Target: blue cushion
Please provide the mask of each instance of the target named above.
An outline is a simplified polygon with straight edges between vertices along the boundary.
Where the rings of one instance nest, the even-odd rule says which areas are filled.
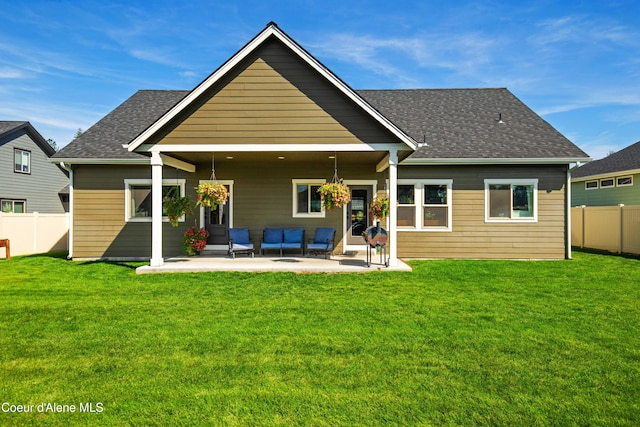
[[[262,249],[281,249],[282,244],[280,243],[262,243],[261,246]]]
[[[280,246],[282,246],[282,249],[301,249],[302,247],[302,242],[297,242],[299,243],[284,243]]]
[[[302,243],[303,239],[303,230],[304,229],[301,228],[297,229],[285,229],[284,232],[284,242],[287,243]]]
[[[232,251],[239,251],[252,250],[254,249],[254,245],[250,243],[248,244],[239,244],[233,243],[232,247]]]
[[[312,251],[320,251],[329,250],[333,249],[333,244],[331,243],[327,244],[325,243],[309,243],[307,246],[307,250]]]
[[[282,243],[283,239],[283,230],[281,229],[265,228],[264,231],[264,242],[267,243]]]
[[[250,244],[250,235],[249,228],[229,228],[229,236],[230,240],[232,240],[234,244]]]
[[[332,243],[333,241],[333,237],[335,230],[334,228],[317,228],[315,232],[314,241],[314,243],[325,243],[327,242]]]

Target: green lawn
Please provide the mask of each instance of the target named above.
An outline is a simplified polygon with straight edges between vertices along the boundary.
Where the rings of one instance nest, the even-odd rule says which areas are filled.
[[[482,261],[411,261],[414,272],[322,275],[219,273],[152,275],[136,276],[134,268],[141,263],[78,263],[54,256],[15,257],[9,261],[0,260],[0,404],[0,425],[155,425],[467,425],[639,425],[640,419],[640,260],[585,253],[574,253],[574,261],[534,262]],[[77,406],[75,413],[37,412],[39,403]],[[8,405],[33,405],[33,413],[7,413]],[[80,412],[80,403],[92,403],[97,413]]]

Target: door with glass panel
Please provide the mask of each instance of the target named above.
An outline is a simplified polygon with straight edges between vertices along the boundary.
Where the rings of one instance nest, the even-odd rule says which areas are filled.
[[[364,245],[362,234],[372,223],[369,211],[369,203],[372,198],[373,186],[349,186],[351,191],[351,200],[347,206],[346,221],[348,229],[347,234],[347,245]]]
[[[229,239],[229,218],[231,198],[230,196],[223,205],[217,205],[215,209],[208,207],[205,208],[205,227],[209,234],[207,241],[207,245],[228,245]],[[230,185],[225,185],[229,194],[230,194]]]

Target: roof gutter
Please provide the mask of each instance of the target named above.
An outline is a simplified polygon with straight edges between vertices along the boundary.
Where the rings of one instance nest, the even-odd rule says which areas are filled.
[[[566,164],[586,162],[592,160],[589,158],[573,158],[569,157],[565,158],[482,158],[414,158],[410,157],[400,162],[400,165],[468,165],[522,164]]]
[[[150,158],[132,159],[117,159],[113,158],[109,159],[93,158],[49,158],[52,163],[71,165],[70,164],[96,164],[105,165],[124,164],[128,165],[132,164],[143,165],[150,165]]]

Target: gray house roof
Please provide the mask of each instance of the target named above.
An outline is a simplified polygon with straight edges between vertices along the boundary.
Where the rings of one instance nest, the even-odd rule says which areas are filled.
[[[602,159],[588,163],[573,171],[572,178],[581,178],[591,176],[613,173],[635,170],[640,170],[640,141],[639,141],[625,148]]]
[[[116,108],[58,152],[53,158],[106,159],[140,159],[146,157],[140,154],[131,152],[121,146],[127,144],[159,118],[190,91],[152,90],[140,90]]]
[[[24,129],[30,135],[33,140],[42,150],[47,156],[51,156],[56,152],[53,148],[31,124],[27,121],[0,121],[0,139],[11,133]]]
[[[412,154],[411,158],[438,159],[483,159],[588,158],[588,155],[563,136],[506,89],[418,89],[414,90],[362,90],[356,92],[375,108],[416,141],[427,143]],[[140,90],[56,154],[54,158],[77,159],[141,159],[143,155],[127,151],[122,145],[131,141],[190,92],[182,90]]]
[[[357,91],[361,96],[415,140],[427,144],[415,152],[410,158],[435,159],[494,159],[589,158],[585,153],[551,126],[505,88],[491,89],[426,89],[404,90],[373,90]]]

